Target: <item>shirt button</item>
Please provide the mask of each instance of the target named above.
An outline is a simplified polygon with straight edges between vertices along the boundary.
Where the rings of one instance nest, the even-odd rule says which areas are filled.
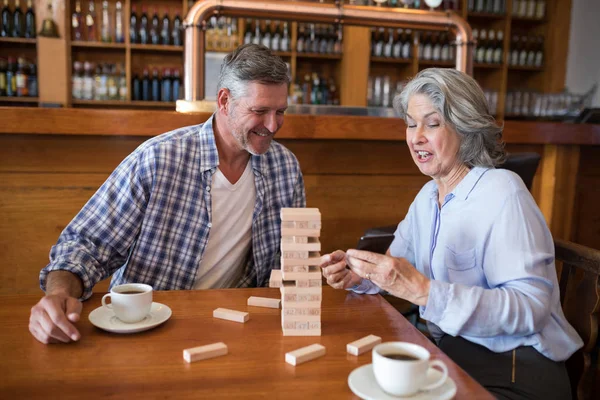
[[[212,223],[208,223],[207,227],[208,226],[210,229],[212,227]]]
[[[207,189],[207,192],[209,192],[211,191],[211,187],[209,187],[211,186],[207,187],[206,191]]]

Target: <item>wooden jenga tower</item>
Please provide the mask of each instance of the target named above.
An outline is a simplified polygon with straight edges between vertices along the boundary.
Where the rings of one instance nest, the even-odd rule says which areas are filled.
[[[281,213],[282,224],[281,229],[281,271],[272,271],[270,285],[280,287],[282,299],[282,326],[284,336],[321,336],[321,315],[322,283],[319,262],[321,246],[319,240],[321,225],[321,216],[318,208],[282,208]]]

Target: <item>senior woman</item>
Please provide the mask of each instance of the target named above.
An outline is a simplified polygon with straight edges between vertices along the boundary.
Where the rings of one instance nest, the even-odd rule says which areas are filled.
[[[428,321],[429,330],[443,351],[498,398],[570,399],[571,393],[564,361],[582,345],[581,339],[565,319],[559,301],[559,289],[555,270],[553,240],[543,216],[522,180],[514,172],[493,168],[505,159],[501,129],[491,116],[483,93],[475,80],[463,73],[450,69],[428,69],[419,73],[394,100],[394,106],[407,124],[406,139],[412,158],[422,173],[433,178],[420,190],[394,235],[394,240],[385,255],[351,249],[346,252],[340,250],[322,257],[323,274],[329,285],[365,294],[374,294],[382,291],[419,305],[421,317]]]

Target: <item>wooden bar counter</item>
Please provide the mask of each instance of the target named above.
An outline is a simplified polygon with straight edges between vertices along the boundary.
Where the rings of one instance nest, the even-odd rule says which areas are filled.
[[[148,138],[180,127],[204,122],[211,114],[181,114],[165,111],[0,108],[0,251],[0,294],[41,294],[37,282],[39,270],[47,263],[49,250],[62,230],[123,158]],[[362,233],[368,228],[399,223],[416,194],[429,178],[422,175],[412,161],[405,140],[403,120],[393,118],[338,116],[286,115],[284,126],[275,138],[296,154],[304,173],[308,206],[320,208],[323,220],[322,233],[323,252],[354,247]],[[600,125],[583,125],[505,121],[504,137],[509,152],[537,152],[543,157],[531,190],[554,235],[600,249],[600,153]]]

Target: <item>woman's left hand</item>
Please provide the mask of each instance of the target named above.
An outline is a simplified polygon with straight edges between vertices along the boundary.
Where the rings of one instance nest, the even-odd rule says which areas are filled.
[[[370,280],[382,289],[397,297],[407,300],[415,304],[424,306],[427,302],[429,293],[430,281],[405,259],[359,250],[351,249],[346,252],[347,264],[353,272],[363,278]]]

